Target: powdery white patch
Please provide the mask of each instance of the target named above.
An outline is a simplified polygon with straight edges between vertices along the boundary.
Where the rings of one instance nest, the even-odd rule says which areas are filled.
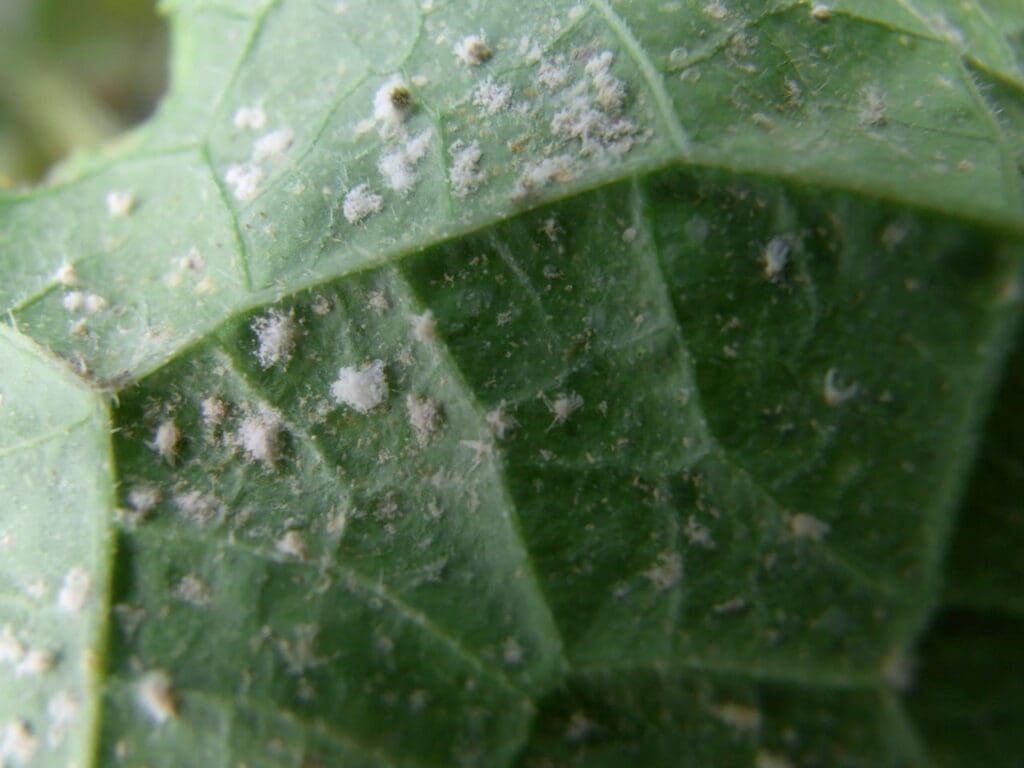
[[[825,374],[823,386],[823,397],[827,405],[831,407],[837,407],[856,396],[858,389],[857,383],[850,383],[844,387],[840,381],[840,374],[836,368],[830,368]]]
[[[84,308],[87,313],[94,314],[107,308],[108,304],[107,300],[102,296],[92,293],[87,293],[84,298]]]
[[[282,156],[290,147],[294,140],[294,131],[288,127],[283,127],[262,136],[253,143],[251,161],[258,163],[268,159]]]
[[[431,139],[431,132],[427,130],[406,141],[398,147],[393,148],[381,155],[378,161],[378,169],[390,189],[401,193],[405,193],[412,189],[418,180],[417,166],[425,155]]]
[[[713,713],[721,721],[739,731],[755,732],[760,729],[762,722],[762,714],[758,709],[742,704],[731,702],[727,702],[711,708]]]
[[[384,292],[380,291],[372,291],[368,294],[366,306],[374,311],[378,314],[382,314],[390,309],[390,304]]]
[[[353,367],[344,367],[340,369],[338,379],[331,385],[331,394],[337,402],[364,414],[385,402],[389,389],[383,360],[377,359],[357,369]]]
[[[156,507],[159,503],[162,495],[160,489],[151,485],[141,485],[133,488],[129,491],[127,499],[130,506],[138,515],[142,516],[146,514]]]
[[[51,698],[47,705],[47,714],[49,721],[49,727],[47,731],[47,741],[52,746],[57,746],[63,742],[68,726],[72,724],[78,716],[79,704],[72,694],[67,691],[60,691]]]
[[[452,162],[449,172],[449,182],[456,197],[464,198],[481,186],[486,177],[479,169],[479,165],[482,155],[479,142],[474,141],[467,145],[460,140],[456,140],[449,149],[452,158]]]
[[[761,260],[765,277],[772,281],[778,280],[787,266],[790,248],[788,240],[782,236],[774,236],[767,244],[762,251]]]
[[[793,535],[798,538],[802,538],[817,542],[823,540],[828,534],[830,530],[829,524],[809,514],[803,513],[798,513],[793,516],[790,521],[790,529]]]
[[[725,19],[728,15],[728,9],[722,0],[713,0],[704,7],[704,13],[709,17],[716,20],[720,20]]]
[[[708,528],[696,520],[695,516],[690,515],[684,529],[684,534],[690,544],[707,549],[714,549],[716,545]]]
[[[625,100],[625,84],[611,73],[611,65],[614,59],[614,54],[610,51],[604,51],[591,57],[585,65],[584,72],[590,78],[592,87],[596,93],[596,101],[602,108],[610,110],[621,109]]]
[[[205,261],[199,250],[193,246],[187,253],[178,260],[178,266],[180,270],[192,272],[201,272],[205,269],[206,265]]]
[[[15,677],[32,676],[38,676],[46,673],[52,670],[56,663],[58,657],[53,652],[43,649],[29,649],[24,655],[22,659],[14,666]]]
[[[74,265],[69,263],[63,263],[56,271],[53,278],[61,285],[70,287],[78,284],[78,279]]]
[[[74,313],[79,312],[84,308],[85,302],[85,294],[80,291],[71,291],[64,294],[62,301],[63,307],[68,311]]]
[[[832,11],[830,7],[824,4],[817,3],[812,6],[811,14],[814,19],[822,22],[830,20],[832,17]]]
[[[233,124],[236,129],[260,130],[265,126],[267,119],[264,110],[258,106],[242,106],[235,111],[233,119]]]
[[[208,604],[211,598],[209,589],[205,583],[200,580],[197,576],[190,574],[183,577],[178,583],[174,589],[172,594],[177,599],[195,606],[203,606]]]
[[[105,197],[105,202],[108,213],[111,217],[118,218],[128,216],[134,208],[136,201],[135,195],[129,192],[112,190],[108,192]]]
[[[485,414],[485,420],[491,431],[498,440],[504,440],[517,425],[516,420],[505,411],[505,402],[503,399],[498,406]]]
[[[485,63],[491,59],[494,51],[488,46],[484,33],[467,35],[457,42],[454,48],[454,52],[459,61],[465,66],[476,67]]]
[[[384,82],[376,92],[373,99],[373,115],[376,121],[382,123],[386,130],[395,128],[407,119],[412,105],[412,96],[405,81],[399,76],[395,75]]]
[[[249,201],[256,197],[264,176],[264,170],[259,166],[252,163],[232,164],[225,172],[224,180],[231,188],[233,196],[240,201]]]
[[[551,130],[557,135],[580,142],[580,154],[584,156],[605,152],[619,156],[628,153],[637,141],[644,139],[636,124],[621,112],[626,98],[625,84],[611,73],[611,66],[615,56],[609,51],[604,51],[589,58],[584,67],[585,78],[575,84],[570,92],[566,106],[555,114],[551,123]]]
[[[227,414],[227,406],[221,399],[214,397],[207,397],[201,402],[200,406],[201,416],[205,426],[208,431],[213,431],[222,424]]]
[[[569,83],[571,76],[570,69],[566,64],[563,56],[559,56],[554,59],[546,59],[542,60],[538,69],[537,80],[548,89],[552,91],[556,91],[562,89]]]
[[[493,443],[485,441],[469,440],[461,440],[459,445],[472,450],[474,454],[471,467],[475,468],[480,465],[485,458],[489,458],[493,456]]]
[[[754,768],[794,768],[793,763],[785,757],[764,749],[759,749],[756,754]]]
[[[408,394],[406,400],[406,407],[408,412],[409,422],[415,433],[419,445],[425,445],[431,441],[441,429],[443,422],[443,414],[437,401],[432,398]]]
[[[477,87],[473,93],[472,98],[473,104],[481,109],[486,115],[491,116],[498,114],[507,108],[511,101],[513,91],[510,85],[496,82],[489,77]]]
[[[293,312],[286,313],[280,310],[272,309],[265,315],[255,318],[252,322],[251,327],[257,338],[256,357],[264,370],[278,365],[283,371],[290,360],[297,336],[297,331]]]
[[[655,564],[642,573],[658,590],[667,590],[678,584],[682,576],[682,559],[678,552],[666,551],[659,554]]]
[[[343,215],[350,224],[358,224],[370,216],[379,212],[383,207],[383,200],[381,196],[372,192],[367,184],[361,184],[348,191],[343,201]]]
[[[242,420],[237,433],[237,442],[251,459],[262,462],[267,468],[273,468],[278,456],[279,436],[281,425],[281,418],[278,412],[269,408],[264,408],[257,414],[248,416]]]
[[[869,127],[878,127],[884,125],[887,120],[887,107],[884,92],[876,85],[868,85],[861,89],[860,94],[859,119],[862,125]]]
[[[166,672],[159,670],[145,673],[136,684],[136,701],[146,715],[159,725],[177,717],[177,701],[172,689],[170,677]]]
[[[280,554],[299,559],[304,559],[306,548],[305,542],[300,534],[294,530],[290,530],[281,536],[275,544],[275,548]]]
[[[182,435],[172,418],[161,422],[157,427],[152,442],[148,444],[163,459],[173,464],[178,452]]]
[[[580,409],[584,403],[582,396],[575,392],[570,392],[557,395],[554,401],[547,404],[554,418],[551,426],[560,426],[566,423],[570,417]]]
[[[2,632],[0,632],[0,664],[16,665],[23,659],[26,652],[25,648],[22,643],[18,640],[10,625],[5,625]]]
[[[27,723],[21,720],[15,720],[7,724],[4,728],[2,740],[0,740],[0,757],[11,761],[16,765],[26,765],[34,758],[39,746],[39,740],[30,729]]]
[[[66,573],[56,599],[57,607],[61,610],[71,613],[79,613],[84,607],[90,595],[92,583],[91,578],[87,571],[82,566],[75,566]]]
[[[433,314],[431,310],[426,310],[422,314],[410,316],[412,328],[413,337],[418,341],[425,344],[436,342],[436,322]]]
[[[197,490],[193,490],[175,495],[174,502],[180,513],[194,523],[201,524],[209,522],[221,514],[221,506],[215,497]]]
[[[537,192],[554,183],[563,183],[573,180],[579,174],[575,162],[571,156],[560,154],[526,165],[523,170],[513,189],[513,198],[521,199]]]

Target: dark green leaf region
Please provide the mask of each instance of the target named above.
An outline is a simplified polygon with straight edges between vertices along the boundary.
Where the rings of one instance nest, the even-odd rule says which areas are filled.
[[[984,668],[963,627],[1011,626],[991,644],[1002,653],[1019,633],[1020,589],[970,575],[997,540],[956,556],[956,587],[945,584],[946,547],[1021,307],[1024,219],[1024,14],[1013,0],[521,0],[170,0],[174,39],[172,89],[151,121],[102,152],[70,159],[41,188],[0,193],[0,739],[0,766],[222,767],[901,766],[972,764],[972,729],[942,727],[960,705],[940,676],[913,688],[918,642],[941,598],[1005,585],[958,605],[1016,612],[1017,619],[963,622],[926,646],[926,668]],[[1022,704],[1019,684],[999,687],[1001,713]]]

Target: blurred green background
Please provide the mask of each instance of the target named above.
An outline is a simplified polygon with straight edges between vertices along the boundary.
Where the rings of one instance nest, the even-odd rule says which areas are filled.
[[[51,165],[74,149],[91,147],[149,116],[166,87],[167,57],[167,28],[164,19],[157,13],[155,0],[0,0],[0,186],[12,186],[39,180]]]

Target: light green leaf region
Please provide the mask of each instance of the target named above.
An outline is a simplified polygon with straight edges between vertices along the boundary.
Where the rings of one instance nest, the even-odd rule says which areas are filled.
[[[816,765],[917,765],[928,753],[897,688],[938,594],[951,517],[1020,303],[1022,114],[1019,24],[998,4],[961,4],[941,18],[926,4],[837,3],[828,14],[803,2],[523,2],[296,2],[180,2],[170,4],[176,44],[172,90],[155,120],[102,155],[74,159],[44,188],[0,197],[0,299],[8,312],[0,378],[15,416],[2,415],[4,482],[15,488],[0,524],[27,532],[23,519],[68,514],[81,553],[5,538],[29,559],[1,570],[19,643],[50,642],[58,663],[36,676],[9,672],[24,696],[4,698],[12,764],[182,766]],[[87,626],[54,621],[26,585],[44,561],[51,586],[78,563],[93,576]],[[50,743],[48,695],[72,685],[80,707],[64,742]],[[95,647],[109,621],[109,648]]]

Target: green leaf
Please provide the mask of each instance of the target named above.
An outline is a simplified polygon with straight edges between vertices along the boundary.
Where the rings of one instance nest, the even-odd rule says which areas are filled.
[[[1019,23],[1001,4],[839,3],[826,12],[805,2],[564,2],[488,3],[180,2],[169,3],[176,47],[172,88],[156,119],[99,155],[78,157],[41,188],[0,197],[0,297],[10,325],[0,357],[17,415],[53,380],[86,400],[98,426],[72,470],[108,495],[74,490],[68,514],[91,521],[96,614],[59,649],[62,663],[39,681],[11,673],[29,693],[1,712],[33,737],[40,766],[68,761],[43,738],[53,714],[28,706],[70,669],[75,647],[94,661],[82,692],[80,765],[616,765],[620,764],[919,765],[927,752],[897,688],[942,587],[942,557],[981,423],[1020,309],[1024,111]],[[3,475],[29,517],[50,508],[31,472],[61,474],[55,456]],[[78,434],[37,416],[0,424],[7,445],[35,445],[43,434]],[[21,566],[0,587],[23,605]],[[0,606],[0,625],[26,621]],[[95,647],[109,622],[109,647]]]

